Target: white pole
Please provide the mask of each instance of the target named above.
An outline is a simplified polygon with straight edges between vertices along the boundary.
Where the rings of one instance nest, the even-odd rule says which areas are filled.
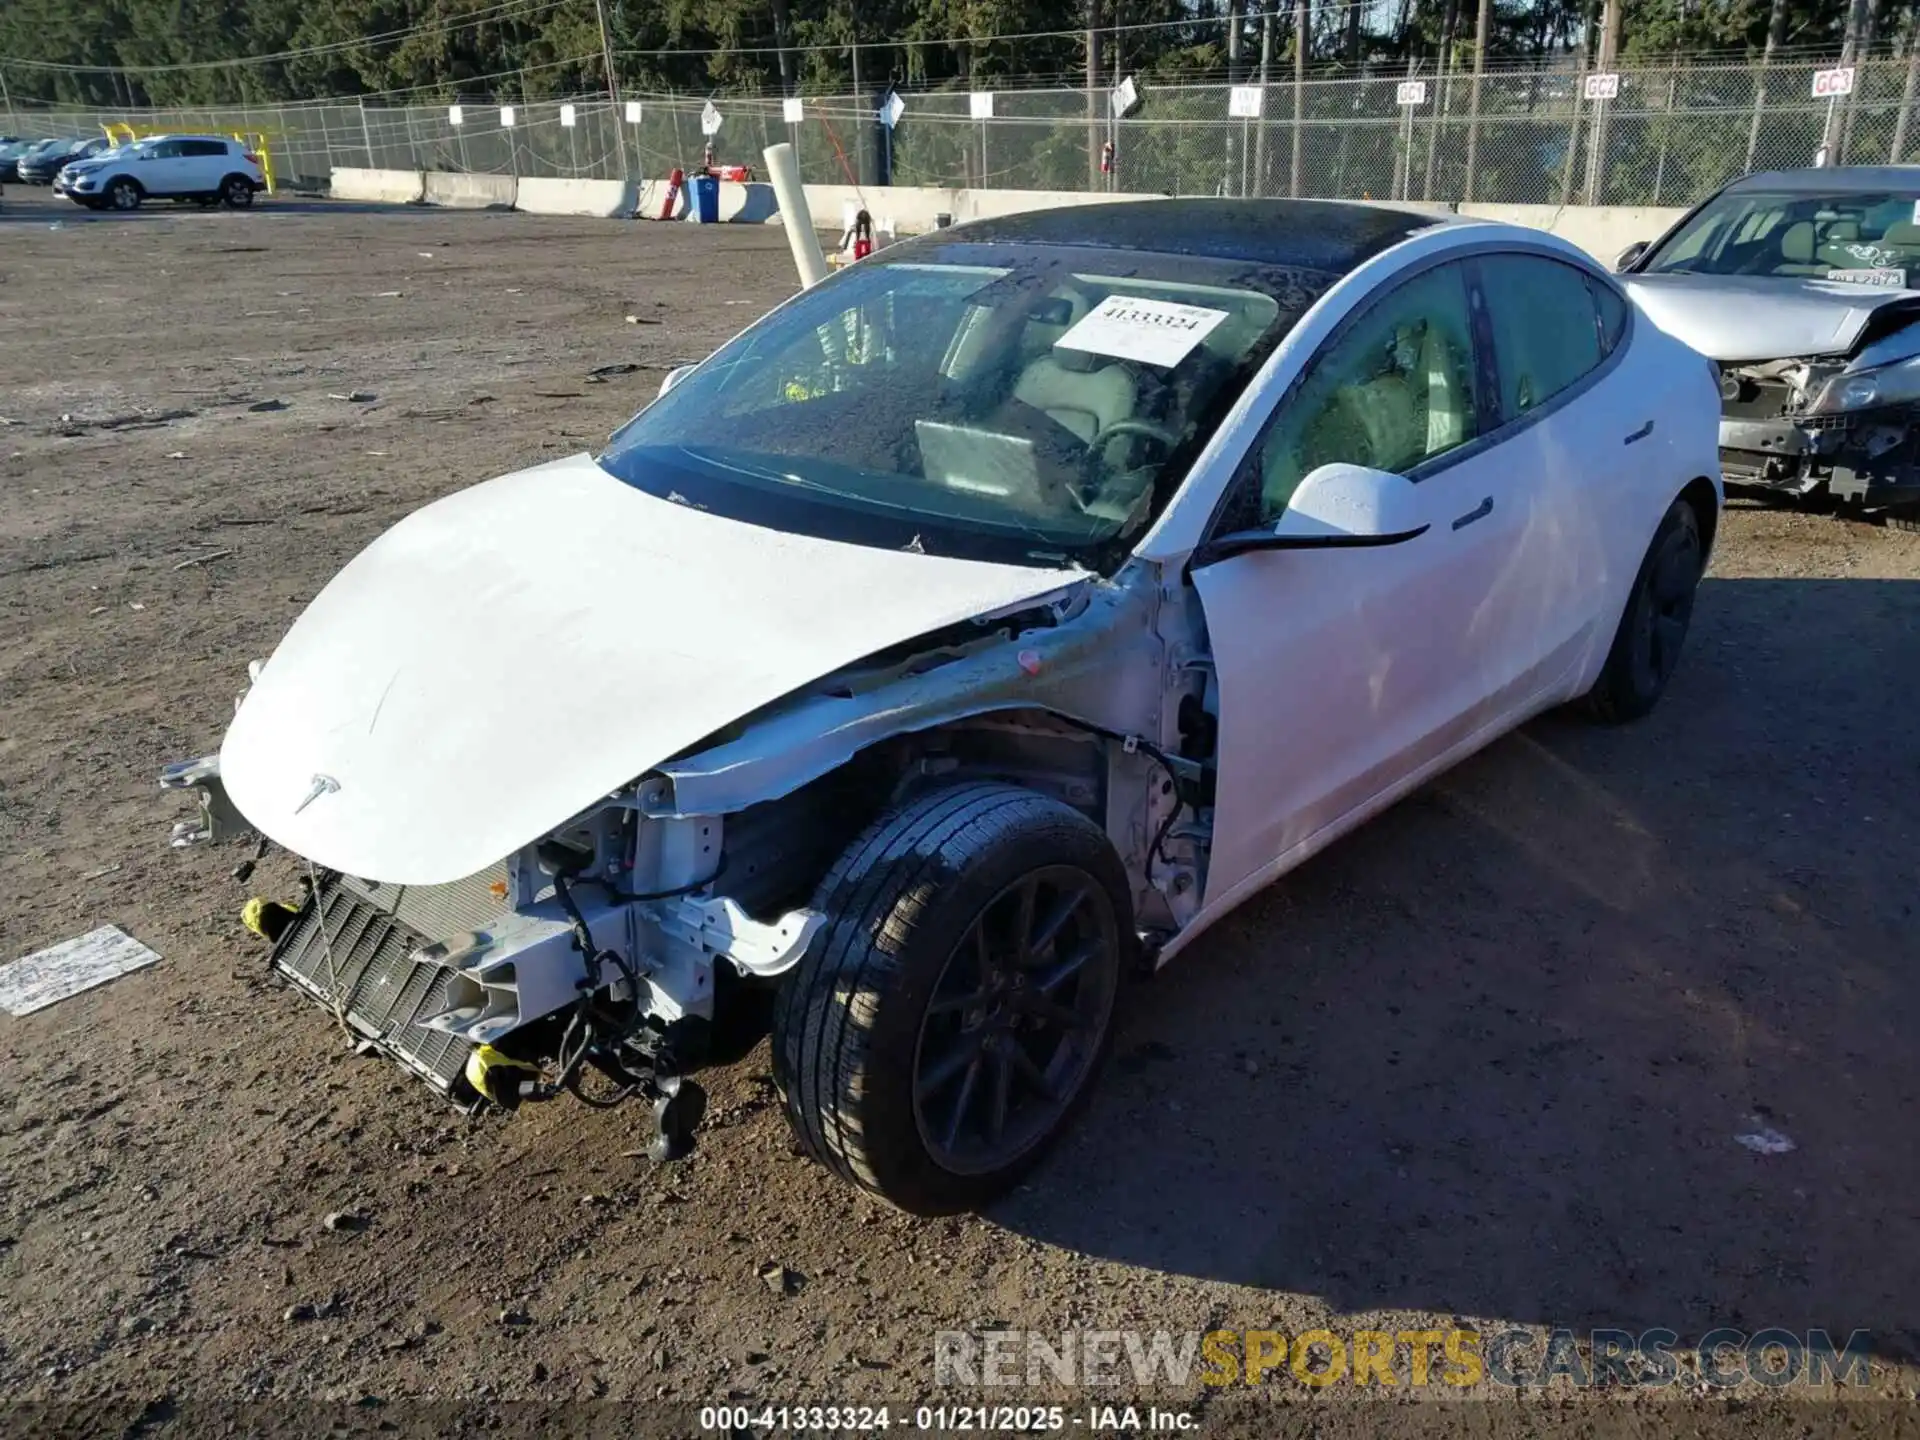
[[[828,268],[816,234],[792,146],[783,142],[764,149],[763,157],[779,206],[794,262],[804,289],[816,284],[827,277]]]

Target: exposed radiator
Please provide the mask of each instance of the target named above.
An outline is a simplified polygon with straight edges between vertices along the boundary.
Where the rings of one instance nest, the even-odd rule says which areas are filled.
[[[467,1098],[463,1073],[471,1041],[413,1024],[414,1018],[442,1009],[451,973],[439,966],[414,963],[409,957],[431,939],[362,892],[356,883],[333,879],[311,897],[274,948],[272,965],[332,1012],[343,1014],[350,1027],[453,1099]],[[467,908],[456,905],[426,907],[441,914]],[[472,888],[488,894],[483,883]]]

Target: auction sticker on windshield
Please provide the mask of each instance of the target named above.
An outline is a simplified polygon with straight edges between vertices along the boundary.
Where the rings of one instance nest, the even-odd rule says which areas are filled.
[[[1901,268],[1874,267],[1870,268],[1829,270],[1826,276],[1827,280],[1894,288],[1904,288],[1907,284],[1907,272]]]
[[[1057,340],[1055,346],[1165,367],[1176,366],[1228,316],[1226,311],[1135,297],[1111,294]]]

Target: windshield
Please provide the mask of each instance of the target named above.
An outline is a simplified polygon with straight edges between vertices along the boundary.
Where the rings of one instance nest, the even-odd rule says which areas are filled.
[[[1920,188],[1910,192],[1821,194],[1746,192],[1724,194],[1709,202],[1640,266],[1642,273],[1682,273],[1836,279],[1894,287],[1908,287],[1920,265]]]
[[[1046,246],[921,243],[848,268],[736,338],[615,434],[598,463],[617,478],[653,493],[759,524],[862,543],[1033,564],[1073,560],[1102,568],[1124,552],[1170,495],[1194,454],[1278,340],[1336,277],[1326,272],[1132,251]]]

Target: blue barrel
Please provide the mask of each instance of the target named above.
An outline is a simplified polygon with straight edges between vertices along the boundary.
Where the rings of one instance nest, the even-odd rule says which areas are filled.
[[[720,182],[715,176],[702,174],[694,177],[692,181],[695,215],[698,223],[707,224],[719,223]]]

